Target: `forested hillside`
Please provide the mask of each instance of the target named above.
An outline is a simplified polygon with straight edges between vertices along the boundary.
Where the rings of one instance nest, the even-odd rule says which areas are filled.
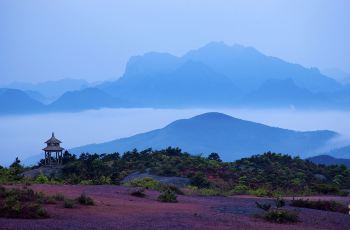
[[[348,168],[342,165],[334,165],[330,166],[318,165],[310,161],[286,155],[268,152],[263,154],[241,159],[234,162],[222,162],[218,153],[212,153],[207,157],[193,156],[176,148],[169,148],[158,151],[147,149],[140,152],[136,150],[127,152],[122,155],[118,153],[108,154],[82,154],[78,157],[67,152],[64,154],[62,176],[46,179],[56,183],[87,184],[119,184],[124,177],[134,172],[148,172],[153,175],[186,177],[191,179],[192,185],[199,189],[205,189],[216,194],[241,194],[272,195],[277,193],[284,194],[341,194],[341,189],[350,188],[350,172]],[[16,181],[23,180],[17,174],[24,171],[17,160],[9,169],[1,168],[1,181],[5,182],[9,180]],[[36,168],[43,164],[42,160]]]

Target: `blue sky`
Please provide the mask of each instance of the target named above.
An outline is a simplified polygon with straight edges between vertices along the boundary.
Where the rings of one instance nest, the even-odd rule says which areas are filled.
[[[245,0],[239,1],[225,0],[147,0],[110,1],[72,0],[49,1],[43,0],[22,1],[18,0],[1,0],[0,8],[0,84],[6,84],[13,81],[35,82],[65,78],[79,78],[91,81],[99,81],[118,78],[123,72],[127,61],[130,56],[152,51],[169,52],[176,55],[181,55],[191,49],[197,48],[211,41],[223,41],[230,45],[236,43],[254,47],[266,54],[279,57],[288,61],[321,68],[337,67],[350,73],[350,0]]]

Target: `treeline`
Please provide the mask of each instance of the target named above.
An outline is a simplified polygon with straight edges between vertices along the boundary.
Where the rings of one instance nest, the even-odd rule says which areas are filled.
[[[83,184],[119,184],[124,177],[135,171],[142,172],[146,171],[156,175],[165,176],[177,176],[190,178],[194,187],[212,194],[252,194],[265,196],[277,194],[311,194],[315,193],[330,194],[342,194],[341,189],[350,188],[350,171],[346,166],[340,165],[328,166],[315,164],[309,161],[287,155],[269,152],[232,162],[222,162],[218,153],[212,153],[207,157],[191,155],[176,148],[169,148],[162,150],[147,149],[143,151],[129,151],[121,155],[117,153],[99,155],[84,153],[78,157],[67,152],[63,156],[63,165],[62,175],[57,178],[49,178],[49,181],[60,183]],[[0,180],[21,180],[18,173],[24,170],[17,161],[7,169],[3,168],[0,171]],[[44,163],[42,160],[36,168]]]

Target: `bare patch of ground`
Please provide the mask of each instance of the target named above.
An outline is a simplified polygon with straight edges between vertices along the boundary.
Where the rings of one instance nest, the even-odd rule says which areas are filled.
[[[81,206],[71,209],[66,209],[57,204],[45,205],[51,216],[49,219],[31,220],[0,218],[0,229],[140,229],[144,230],[151,229],[262,229],[349,229],[350,223],[350,216],[345,214],[308,209],[288,207],[299,212],[300,221],[295,224],[273,224],[254,217],[255,213],[260,212],[255,207],[255,201],[264,202],[272,202],[271,199],[260,198],[244,196],[224,197],[178,196],[178,203],[162,203],[157,200],[158,192],[146,190],[146,198],[140,198],[129,195],[127,187],[108,185],[93,185],[89,186],[77,185],[32,185],[31,188],[37,191],[42,191],[49,195],[61,193],[69,198],[74,199],[84,192],[95,200],[96,206]],[[334,199],[346,203],[350,203],[350,197],[308,197],[312,199]]]

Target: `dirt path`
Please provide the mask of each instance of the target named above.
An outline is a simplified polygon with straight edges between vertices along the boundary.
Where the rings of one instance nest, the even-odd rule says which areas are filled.
[[[297,208],[300,218],[300,222],[296,224],[290,224],[284,225],[276,224],[272,224],[254,217],[254,213],[260,211],[255,208],[255,200],[269,202],[273,202],[268,199],[240,196],[242,197],[210,197],[188,196],[178,196],[178,203],[173,204],[157,202],[158,191],[146,191],[146,198],[138,198],[129,195],[126,187],[105,185],[97,186],[67,185],[32,185],[31,188],[37,191],[41,191],[53,195],[57,193],[61,193],[70,198],[76,198],[83,192],[92,197],[96,201],[96,206],[82,206],[72,209],[64,209],[61,204],[45,205],[51,216],[49,219],[33,220],[8,219],[0,218],[0,229],[140,229],[144,230],[151,229],[245,229],[277,229],[281,230],[286,229],[350,229],[350,216],[345,214],[306,209]],[[350,202],[350,198],[338,197],[336,198],[343,202]]]

